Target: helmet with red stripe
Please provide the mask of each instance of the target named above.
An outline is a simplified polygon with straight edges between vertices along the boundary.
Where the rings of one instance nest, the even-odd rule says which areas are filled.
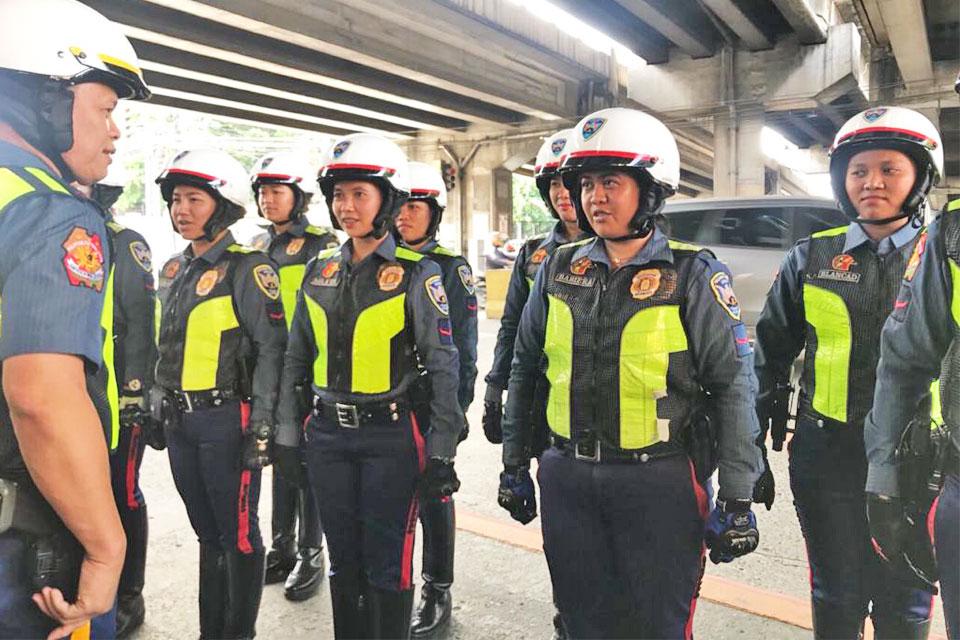
[[[447,195],[445,183],[438,169],[426,163],[411,161],[408,165],[410,192],[409,200],[417,200],[426,202],[430,206],[431,218],[423,239],[410,243],[416,244],[435,235],[442,219],[443,213],[447,205]]]
[[[903,217],[915,218],[922,215],[922,205],[931,188],[937,184],[944,171],[944,154],[940,135],[933,123],[920,113],[907,108],[882,106],[866,110],[854,116],[841,127],[830,150],[830,174],[832,187],[839,205],[846,215],[854,221],[884,224]],[[855,154],[872,149],[892,149],[906,154],[915,165],[917,176],[913,188],[907,197],[899,214],[891,218],[867,221],[861,220],[857,211],[846,192],[846,177],[849,161]]]
[[[593,233],[582,206],[580,179],[581,173],[606,169],[626,172],[636,180],[641,190],[639,205],[630,224],[630,235],[615,240],[643,237],[652,230],[655,218],[667,198],[674,194],[679,184],[680,167],[678,147],[675,139],[665,125],[657,119],[638,110],[623,108],[609,108],[592,113],[581,120],[573,130],[573,139],[567,141],[565,155],[560,167],[560,174],[573,202],[581,229]]]
[[[218,233],[243,217],[248,193],[247,189],[248,179],[247,173],[238,161],[223,151],[212,149],[186,150],[177,154],[155,182],[160,186],[162,196],[170,209],[172,202],[174,188],[178,185],[188,185],[200,188],[210,194],[217,202],[217,208],[204,227],[205,238],[212,241]]]
[[[409,195],[408,163],[405,153],[393,142],[375,134],[355,133],[336,140],[324,158],[317,181],[327,203],[333,226],[337,229],[341,228],[333,212],[332,204],[334,187],[337,182],[352,180],[369,181],[378,187],[382,196],[381,206],[373,222],[372,237],[380,238],[390,229],[401,206]]]
[[[299,219],[306,209],[315,191],[315,184],[312,172],[306,159],[298,154],[286,151],[280,151],[267,154],[258,160],[250,176],[251,185],[255,197],[258,197],[261,185],[270,184],[288,185],[293,192],[295,199],[294,207],[289,216],[289,221],[294,222]]]
[[[536,185],[544,202],[553,216],[559,218],[551,202],[549,194],[550,184],[553,179],[559,176],[559,170],[565,151],[568,147],[568,142],[574,135],[574,129],[565,129],[553,134],[544,141],[537,154],[535,162],[534,174]]]

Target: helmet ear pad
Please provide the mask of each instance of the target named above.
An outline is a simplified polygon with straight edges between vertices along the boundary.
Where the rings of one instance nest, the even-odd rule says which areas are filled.
[[[542,199],[551,215],[555,218],[559,220],[559,215],[554,208],[550,198],[550,185],[553,179],[560,176],[555,175],[544,175],[536,177],[535,182]]]
[[[58,155],[70,150],[74,146],[73,116],[74,94],[64,83],[54,82],[45,82],[41,85],[38,95],[38,104],[41,121],[49,128],[46,134],[51,150],[55,150]]]

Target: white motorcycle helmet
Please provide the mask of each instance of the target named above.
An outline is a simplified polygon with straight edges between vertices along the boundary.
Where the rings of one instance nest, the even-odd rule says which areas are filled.
[[[536,155],[534,171],[535,183],[545,204],[552,215],[559,220],[559,215],[554,209],[550,199],[549,190],[551,181],[559,175],[559,170],[565,151],[569,147],[568,142],[572,140],[574,133],[574,129],[566,129],[553,134],[544,141]]]
[[[334,187],[337,182],[349,180],[368,180],[379,187],[382,197],[381,207],[374,220],[370,236],[380,238],[392,228],[394,220],[401,206],[410,194],[407,158],[403,151],[393,142],[375,134],[359,133],[349,135],[335,141],[326,155],[317,180],[320,189],[326,200],[333,226],[337,229],[341,228],[333,212],[332,204]]]
[[[160,185],[161,193],[169,209],[171,206],[174,187],[181,184],[199,187],[211,195],[217,202],[217,208],[204,227],[205,238],[212,241],[219,232],[227,228],[244,216],[247,193],[248,176],[242,165],[230,155],[222,151],[213,149],[186,150],[177,154],[155,182]]]
[[[832,187],[839,206],[850,219],[861,224],[885,224],[905,217],[915,220],[922,219],[924,201],[931,188],[937,184],[944,172],[944,155],[942,142],[938,130],[925,116],[909,108],[880,106],[866,110],[854,116],[841,127],[830,150],[830,174]],[[907,197],[899,214],[882,220],[862,220],[847,195],[845,183],[849,161],[855,154],[871,149],[891,149],[899,151],[908,156],[915,165],[917,177],[913,187]]]
[[[90,82],[103,83],[114,89],[120,98],[143,100],[150,96],[135,51],[119,27],[91,8],[74,0],[4,0],[0,5],[0,116],[31,144],[50,158],[69,180],[73,174],[59,155],[73,147],[72,94],[69,86]]]
[[[309,164],[305,158],[293,152],[283,151],[266,154],[256,162],[250,176],[251,186],[256,199],[259,195],[260,186],[266,184],[281,184],[290,186],[295,196],[295,203],[288,220],[296,223],[306,210],[315,191],[314,174],[309,168]],[[258,204],[258,213],[262,215]]]
[[[426,163],[411,161],[408,165],[410,192],[409,200],[417,200],[426,202],[429,206],[431,211],[431,218],[424,237],[409,243],[415,245],[435,235],[441,222],[443,213],[447,205],[447,192],[442,176],[437,168]]]

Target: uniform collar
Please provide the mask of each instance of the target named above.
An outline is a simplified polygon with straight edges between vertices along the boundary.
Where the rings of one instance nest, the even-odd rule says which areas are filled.
[[[198,258],[214,265],[222,256],[228,247],[235,243],[235,241],[231,231],[227,231],[225,235]],[[193,255],[192,245],[188,245],[182,254],[191,260],[195,259]]]
[[[844,253],[848,253],[854,249],[865,243],[869,243],[870,239],[860,224],[852,223],[847,230],[843,251]],[[920,232],[912,223],[908,223],[880,242],[888,240],[893,243],[894,249],[900,249],[911,241]]]
[[[426,254],[431,252],[431,251],[439,246],[439,243],[434,238],[430,238],[418,251],[418,253]]]
[[[581,230],[578,236],[572,241],[568,239],[565,233],[565,226],[562,221],[558,221],[553,228],[550,236],[549,237],[552,241],[558,245],[562,245],[582,240],[586,238],[587,234]]]
[[[267,225],[266,229],[271,239],[288,234],[294,237],[302,237],[306,234],[306,230],[309,224],[304,216],[300,216],[300,218],[296,221],[281,234],[278,235],[273,224]]]
[[[25,166],[41,168],[46,172],[58,178],[62,183],[62,180],[52,168],[38,156],[10,142],[4,140],[0,140],[0,164],[15,166]]]
[[[388,233],[383,241],[371,255],[378,255],[386,261],[394,261],[396,256],[397,245],[392,235]],[[349,264],[352,256],[352,241],[349,240],[342,245],[341,251],[343,263]]]
[[[667,238],[659,229],[655,227],[651,238],[638,253],[620,267],[641,265],[656,261],[674,262],[673,253],[670,248]],[[578,248],[573,257],[574,260],[584,257],[589,258],[592,262],[605,264],[609,268],[611,264],[600,238],[593,238]]]

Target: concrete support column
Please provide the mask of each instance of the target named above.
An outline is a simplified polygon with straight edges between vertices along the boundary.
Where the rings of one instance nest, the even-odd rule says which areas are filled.
[[[512,172],[507,169],[500,167],[492,170],[491,193],[493,226],[498,230],[502,231],[509,236],[513,236],[513,193]]]
[[[747,196],[762,196],[765,192],[765,162],[761,147],[761,134],[765,121],[762,108],[741,109],[730,115],[714,116],[714,195],[718,197]]]

